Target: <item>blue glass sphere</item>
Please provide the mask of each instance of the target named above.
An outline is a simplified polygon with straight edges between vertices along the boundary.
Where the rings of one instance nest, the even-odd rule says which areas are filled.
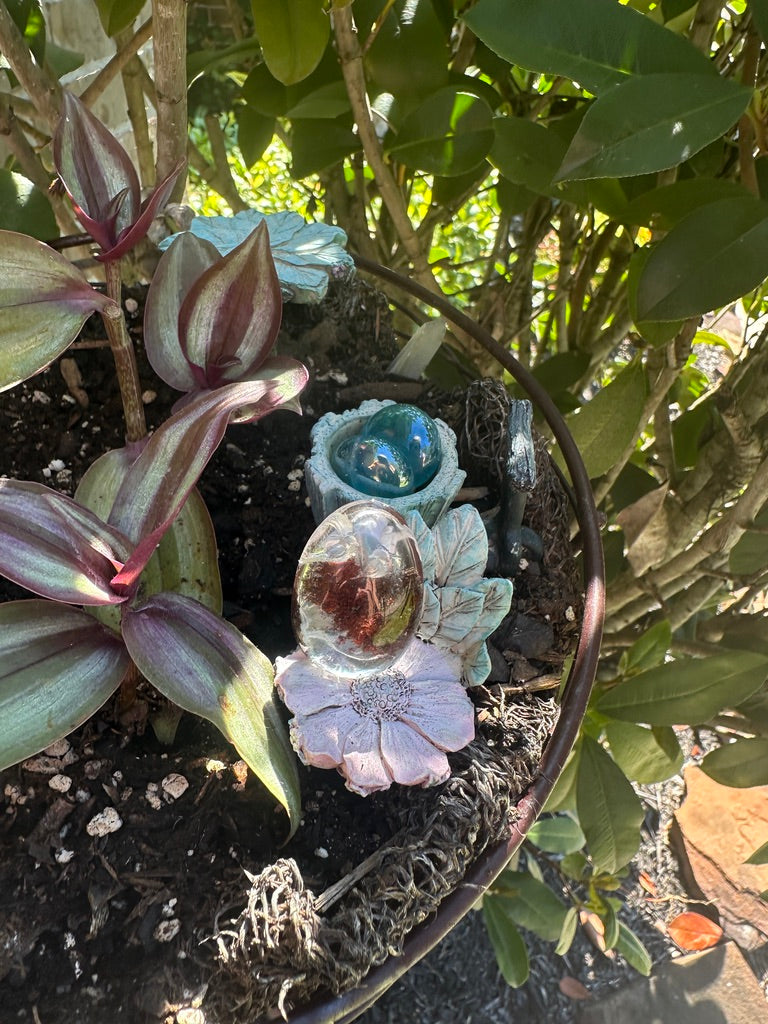
[[[411,404],[393,404],[382,408],[367,421],[360,434],[361,438],[387,439],[400,450],[405,457],[412,473],[414,491],[430,481],[437,471],[441,457],[440,435],[435,421],[421,409]]]
[[[357,490],[373,497],[395,497],[411,493],[414,489],[414,475],[407,458],[399,447],[387,438],[370,436],[366,430],[366,437],[356,436],[345,440],[332,452],[331,461],[334,470],[344,481]]]

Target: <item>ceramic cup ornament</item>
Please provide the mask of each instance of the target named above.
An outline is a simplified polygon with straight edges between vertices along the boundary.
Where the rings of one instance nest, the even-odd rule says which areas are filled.
[[[424,592],[423,568],[416,539],[400,515],[380,502],[370,500],[351,503],[330,514],[312,534],[299,559],[294,587],[293,628],[302,650],[315,665],[338,675],[357,678],[380,671],[396,661],[415,634],[421,618]]]
[[[454,500],[464,481],[465,473],[459,469],[455,434],[443,421],[431,418],[415,406],[370,400],[342,414],[328,413],[312,429],[312,453],[305,465],[305,478],[315,520],[319,523],[342,505],[369,497],[379,498],[402,515],[416,510],[431,527]]]

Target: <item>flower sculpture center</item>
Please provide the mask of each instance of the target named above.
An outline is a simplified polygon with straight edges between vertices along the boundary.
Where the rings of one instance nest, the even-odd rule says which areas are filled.
[[[412,685],[401,671],[391,670],[371,677],[357,680],[351,684],[351,707],[361,716],[378,722],[399,720],[408,709],[413,693]]]

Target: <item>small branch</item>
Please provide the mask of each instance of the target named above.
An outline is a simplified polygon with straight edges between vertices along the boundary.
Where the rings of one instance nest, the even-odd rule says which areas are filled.
[[[118,304],[120,312],[116,318],[104,316],[103,321],[111,346],[118,379],[126,424],[126,437],[129,442],[139,441],[146,436],[147,431],[139,377],[134,347],[128,334],[124,316],[122,312],[121,276],[119,261],[110,261],[105,263],[107,294]]]
[[[248,209],[248,205],[240,196],[231,173],[227,155],[225,138],[218,115],[208,113],[205,117],[205,123],[218,180],[222,183],[226,182],[227,193],[226,198],[235,213],[243,211]]]
[[[414,277],[423,285],[438,294],[439,289],[409,218],[406,205],[390,168],[385,161],[372,119],[368,100],[362,60],[363,56],[354,26],[351,5],[339,8],[334,8],[332,14],[335,38],[343,75],[354,116],[367,161],[373,172],[383,201],[397,232],[404,249],[414,269]]]
[[[148,18],[139,28],[118,50],[97,75],[80,96],[81,101],[89,107],[99,98],[107,87],[121,72],[126,65],[137,53],[140,48],[148,41],[152,34],[152,19]]]
[[[5,3],[0,0],[0,50],[44,120],[52,135],[58,121],[60,112],[61,87],[46,71],[35,63],[26,42],[9,13]]]
[[[143,186],[149,189],[154,183],[155,171],[153,150],[149,132],[144,95],[141,82],[141,65],[138,57],[134,55],[125,64],[122,70],[122,82],[126,98],[128,113],[132,128],[138,159],[140,179]],[[120,51],[134,38],[127,28],[115,37]]]
[[[739,119],[738,138],[739,162],[741,184],[759,198],[760,193],[756,170],[754,149],[755,137],[754,126],[748,110]],[[745,85],[754,90],[760,51],[760,40],[754,27],[750,24],[744,48],[741,81]]]
[[[187,153],[189,165],[200,178],[226,200],[233,210],[237,211],[247,208],[235,187],[230,175],[222,175],[218,167],[209,164],[205,157],[190,139],[187,146]]]
[[[157,150],[156,179],[159,183],[168,177],[181,160],[186,160],[188,134],[187,111],[186,58],[186,35],[187,7],[186,0],[153,0],[153,17],[154,77],[157,94]],[[173,190],[171,201],[179,202],[183,195],[186,181],[185,175],[181,174]]]

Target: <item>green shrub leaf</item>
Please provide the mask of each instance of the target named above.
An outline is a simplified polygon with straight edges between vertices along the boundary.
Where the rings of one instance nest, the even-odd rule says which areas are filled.
[[[651,958],[646,948],[636,935],[623,922],[619,922],[619,931],[616,949],[634,969],[644,976],[650,975],[652,964]]]
[[[585,837],[578,823],[572,818],[566,815],[559,815],[551,818],[540,818],[529,830],[528,839],[543,851],[562,854],[568,854],[580,849],[585,844]]]
[[[701,764],[702,770],[714,780],[726,786],[743,788],[768,785],[768,738],[750,738],[737,740],[712,751],[706,755]]]
[[[430,96],[406,118],[389,149],[390,155],[407,166],[444,177],[461,175],[480,165],[490,150],[494,140],[491,109],[484,100],[455,86],[448,86]]]
[[[588,849],[596,871],[616,872],[628,863],[637,850],[640,839],[640,828],[644,815],[642,805],[624,774],[597,741],[585,734],[579,765],[577,788],[577,801],[579,821],[586,837]]]
[[[273,76],[285,85],[291,85],[307,77],[318,65],[323,55],[329,37],[330,21],[323,9],[322,0],[282,0],[278,4],[272,0],[250,0],[256,33],[260,44],[266,65]]]
[[[505,902],[491,895],[486,895],[483,900],[483,914],[489,937],[493,946],[499,967],[506,982],[513,987],[518,987],[524,984],[529,976],[529,961],[526,946],[509,913]]]
[[[626,776],[636,782],[643,784],[650,784],[666,780],[678,772],[685,758],[673,729],[669,727],[657,726],[650,728],[626,722],[610,721],[605,726],[606,736],[614,759]]]
[[[758,690],[768,676],[768,657],[750,651],[734,650],[704,658],[684,658],[650,669],[616,686],[601,697],[596,705],[599,711],[613,718],[659,726],[682,724],[702,724],[725,707],[735,707]]]
[[[508,915],[520,926],[528,929],[547,941],[558,941],[561,934],[566,914],[568,909],[548,886],[525,871],[515,871],[507,869],[499,877],[493,887],[494,895],[501,900]]]

